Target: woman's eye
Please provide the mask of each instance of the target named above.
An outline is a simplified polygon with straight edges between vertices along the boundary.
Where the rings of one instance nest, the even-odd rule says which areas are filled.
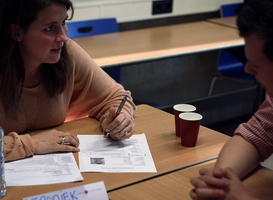
[[[53,27],[52,25],[48,27],[44,30],[48,31],[52,31]]]
[[[66,25],[66,21],[63,21],[62,24],[62,26],[65,26]]]

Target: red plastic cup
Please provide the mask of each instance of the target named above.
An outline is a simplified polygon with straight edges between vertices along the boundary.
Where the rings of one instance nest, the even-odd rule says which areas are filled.
[[[196,109],[196,107],[192,105],[186,104],[178,104],[173,106],[175,118],[175,124],[176,136],[180,137],[180,123],[179,114],[187,112],[194,112]]]
[[[182,113],[179,115],[180,123],[180,129],[181,141],[181,145],[187,147],[192,147],[196,146],[199,130],[201,119],[203,118],[202,115],[201,115],[197,113]]]

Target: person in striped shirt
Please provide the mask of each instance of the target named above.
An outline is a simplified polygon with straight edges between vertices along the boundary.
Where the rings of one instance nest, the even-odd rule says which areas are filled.
[[[199,170],[200,177],[191,178],[190,182],[195,188],[190,191],[191,198],[195,200],[207,199],[216,198],[214,199],[243,200],[253,200],[257,198],[252,197],[243,185],[240,179],[249,173],[262,161],[268,158],[273,152],[273,0],[254,0],[243,6],[237,17],[237,25],[239,30],[240,36],[244,37],[245,43],[245,54],[248,60],[245,66],[245,71],[250,74],[254,75],[257,81],[261,83],[262,87],[266,90],[266,96],[265,100],[261,105],[258,110],[247,123],[241,124],[236,130],[234,135],[224,146],[219,155],[213,171],[206,169]]]

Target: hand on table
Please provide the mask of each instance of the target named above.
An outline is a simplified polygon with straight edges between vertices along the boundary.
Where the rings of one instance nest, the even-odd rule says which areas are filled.
[[[193,178],[190,181],[193,186],[196,188],[190,191],[190,195],[193,200],[219,199],[224,200],[255,200],[255,198],[251,197],[239,178],[236,176],[230,168],[217,168],[212,171],[205,169],[200,169],[199,173],[200,175],[199,177]]]
[[[51,130],[49,131],[43,132],[36,135],[31,136],[33,144],[35,149],[34,154],[43,154],[55,152],[77,152],[81,150],[78,148],[79,144],[79,140],[75,134],[68,132],[62,132],[55,130]],[[62,144],[63,140],[64,137],[65,143],[69,144],[68,145],[64,145]]]
[[[251,196],[245,187],[242,183],[240,179],[234,174],[231,168],[227,168],[223,169],[224,172],[226,177],[229,181],[230,182],[229,187],[226,191],[226,198],[223,199],[227,200],[258,200],[255,198],[251,197]]]
[[[105,131],[109,133],[111,138],[115,140],[124,140],[130,138],[133,134],[133,129],[135,125],[128,114],[125,112],[121,112],[117,117],[116,114],[116,109],[112,107],[109,111],[109,115],[106,121],[105,127]]]
[[[193,200],[200,200],[212,198],[219,199],[224,198],[226,194],[225,190],[229,185],[229,181],[224,178],[225,175],[222,169],[218,168],[217,170],[212,171],[203,168],[199,170],[200,177],[195,177],[190,179],[191,184],[195,187],[194,189],[190,191],[190,195]]]

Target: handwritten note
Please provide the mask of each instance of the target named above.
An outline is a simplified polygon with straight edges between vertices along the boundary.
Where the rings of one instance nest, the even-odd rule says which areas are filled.
[[[98,182],[85,185],[67,189],[39,195],[25,198],[22,199],[25,200],[109,200],[105,186],[103,181],[99,182]]]

